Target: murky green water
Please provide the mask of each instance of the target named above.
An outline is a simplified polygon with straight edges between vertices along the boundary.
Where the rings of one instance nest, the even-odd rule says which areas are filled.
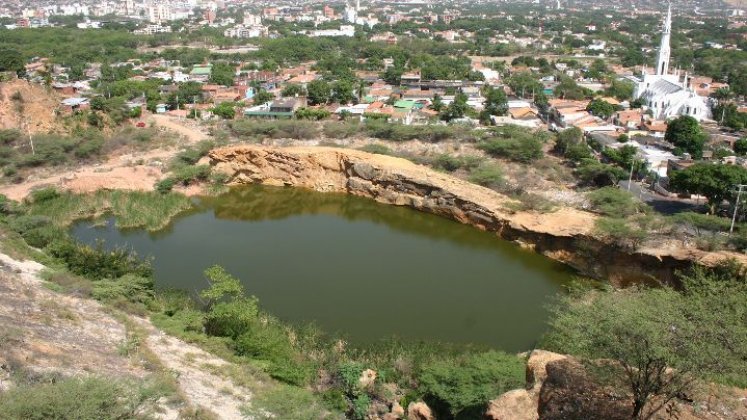
[[[155,234],[139,231],[118,231],[111,221],[105,226],[93,227],[88,221],[73,227],[73,235],[88,244],[103,238],[108,246],[123,245],[133,248],[140,256],[153,256],[157,285],[195,291],[207,286],[201,274],[209,265],[220,264],[241,279],[250,293],[258,297],[263,307],[283,320],[294,322],[314,321],[326,331],[341,334],[358,343],[394,336],[410,340],[435,340],[462,343],[481,343],[510,351],[529,350],[542,333],[547,314],[544,305],[572,276],[568,269],[541,256],[525,251],[490,234],[435,216],[345,195],[316,193],[299,189],[251,186],[234,189],[221,197],[204,199],[195,210],[178,218],[166,229]]]

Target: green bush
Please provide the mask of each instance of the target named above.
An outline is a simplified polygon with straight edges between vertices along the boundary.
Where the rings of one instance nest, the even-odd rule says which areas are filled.
[[[359,150],[366,152],[375,154],[388,155],[393,155],[393,151],[388,147],[382,144],[372,143],[361,147]]]
[[[627,220],[619,218],[611,218],[603,217],[595,220],[595,233],[603,237],[622,245],[629,246],[635,250],[646,238],[649,234],[647,231],[637,226],[632,226]]]
[[[237,354],[247,356],[255,359],[275,361],[276,360],[283,360],[291,358],[293,354],[293,349],[291,345],[287,334],[281,325],[272,324],[262,325],[257,323],[249,331],[244,333],[236,339],[235,346]]]
[[[156,191],[162,194],[166,194],[172,191],[174,186],[176,185],[176,181],[174,178],[168,177],[156,183],[155,188]]]
[[[615,185],[621,180],[625,179],[627,175],[624,170],[616,166],[602,163],[592,158],[582,158],[576,170],[576,174],[579,179],[582,186],[587,186],[602,187]]]
[[[346,139],[354,136],[359,133],[361,129],[361,125],[356,122],[328,122],[323,125],[322,131],[325,136],[329,138],[338,139]]]
[[[3,419],[12,420],[72,419],[88,420],[138,418],[138,410],[146,395],[144,389],[109,378],[86,378],[84,379],[65,379],[54,382],[20,386],[0,394],[0,415]]]
[[[738,387],[747,387],[747,347],[743,338],[747,336],[747,324],[745,320],[744,303],[747,298],[747,283],[742,267],[728,263],[714,269],[696,268],[679,274],[679,290],[669,287],[599,291],[595,290],[563,296],[554,309],[549,331],[540,344],[543,349],[595,359],[612,359],[632,368],[634,372],[664,363],[664,367],[671,367],[679,374],[691,375],[705,380]],[[660,395],[672,391],[682,393],[680,389],[661,388],[653,395]]]
[[[147,309],[155,308],[154,283],[152,279],[128,274],[117,279],[106,279],[95,282],[92,291],[92,297],[97,300],[108,303],[127,312],[145,315]]]
[[[175,170],[171,177],[177,183],[186,186],[196,182],[203,182],[208,180],[210,176],[211,168],[209,165],[199,165],[195,166],[185,166]]]
[[[191,147],[187,148],[176,155],[172,164],[172,166],[176,167],[192,165],[196,165],[198,161],[208,154],[216,145],[213,141],[207,140],[203,140]]]
[[[420,378],[419,390],[431,407],[442,412],[437,413],[438,418],[459,415],[465,418],[480,418],[485,411],[488,401],[503,393],[512,389],[523,387],[525,382],[525,364],[523,360],[516,356],[494,351],[466,355],[453,359],[446,359],[434,361],[423,368]]]
[[[46,201],[50,201],[56,199],[60,197],[60,192],[54,188],[50,187],[31,191],[29,200],[31,203],[38,204]]]
[[[543,145],[538,139],[492,139],[494,140],[485,141],[478,144],[478,148],[495,157],[500,157],[523,163],[529,163],[544,157],[543,149]]]
[[[353,402],[352,418],[356,420],[363,420],[367,418],[369,407],[371,404],[371,399],[367,394],[363,394],[356,397]]]
[[[217,303],[211,308],[205,316],[204,324],[205,330],[208,335],[230,337],[235,339],[245,333],[251,331],[253,327],[257,325],[259,316],[257,300],[252,298],[240,298],[230,301]]]
[[[318,138],[320,133],[317,123],[311,121],[301,120],[290,120],[258,121],[245,119],[233,122],[230,127],[235,134],[241,137],[264,138],[271,138],[275,139],[284,138],[289,138],[303,140]]]
[[[505,183],[502,170],[499,165],[488,163],[482,164],[472,171],[469,178],[470,182],[491,188],[496,188],[501,186]]]
[[[628,192],[614,187],[604,187],[586,194],[593,210],[602,214],[615,217],[626,217],[637,213],[641,213],[647,211],[648,207],[643,203]]]
[[[367,120],[364,126],[364,130],[369,136],[383,140],[398,141],[404,141],[417,140],[434,143],[440,142],[449,139],[459,140],[468,137],[471,133],[470,129],[458,125],[452,126],[430,125],[407,125],[390,123],[386,121],[374,120]]]
[[[93,247],[67,240],[53,243],[49,247],[49,251],[52,256],[59,259],[66,264],[69,270],[75,274],[96,280],[107,279],[116,279],[131,274],[139,277],[148,278],[152,277],[153,271],[150,261],[141,260],[132,252],[122,248],[117,248],[111,251],[105,250],[102,242]]]
[[[539,159],[544,156],[543,147],[548,138],[545,133],[537,132],[533,132],[527,129],[514,126],[507,126],[493,129],[489,132],[490,137],[480,142],[477,147],[489,154],[496,157],[500,157],[523,163],[528,163]]]

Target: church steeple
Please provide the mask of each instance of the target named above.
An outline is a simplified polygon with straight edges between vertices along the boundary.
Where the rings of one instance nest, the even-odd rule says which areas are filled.
[[[664,75],[668,74],[670,57],[671,52],[670,43],[672,19],[671,6],[671,2],[668,7],[667,16],[664,25],[664,29],[662,35],[657,64],[656,75]]]

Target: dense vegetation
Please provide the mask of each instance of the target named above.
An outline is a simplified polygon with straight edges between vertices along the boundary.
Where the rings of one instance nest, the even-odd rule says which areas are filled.
[[[741,387],[747,386],[747,347],[744,343],[747,336],[747,316],[744,310],[744,301],[747,296],[747,278],[742,267],[732,264],[726,264],[712,271],[696,268],[679,276],[679,287],[667,286],[652,288],[645,287],[616,291],[579,291],[562,298],[556,308],[550,331],[542,342],[543,348],[594,359],[613,359],[624,370],[605,380],[621,381],[634,400],[634,417],[639,418],[658,407],[666,407],[668,403],[693,389],[700,380]],[[600,374],[600,380],[606,377]]]

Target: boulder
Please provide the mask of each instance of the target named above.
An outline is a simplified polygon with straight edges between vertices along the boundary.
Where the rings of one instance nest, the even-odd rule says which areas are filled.
[[[374,383],[377,377],[377,372],[371,369],[367,369],[362,372],[358,382],[360,387],[364,389],[370,388]]]
[[[396,401],[392,404],[391,413],[389,413],[393,415],[397,418],[404,418],[406,414],[404,409],[400,404],[400,403]]]
[[[436,420],[430,408],[423,402],[413,402],[408,405],[407,416],[407,420]]]
[[[488,410],[485,417],[490,420],[536,420],[539,418],[537,410],[537,397],[525,389],[520,389],[507,392],[489,403]]]
[[[527,385],[537,392],[547,376],[546,368],[547,364],[554,361],[567,359],[568,356],[542,350],[535,350],[530,353],[527,363],[526,373]]]

